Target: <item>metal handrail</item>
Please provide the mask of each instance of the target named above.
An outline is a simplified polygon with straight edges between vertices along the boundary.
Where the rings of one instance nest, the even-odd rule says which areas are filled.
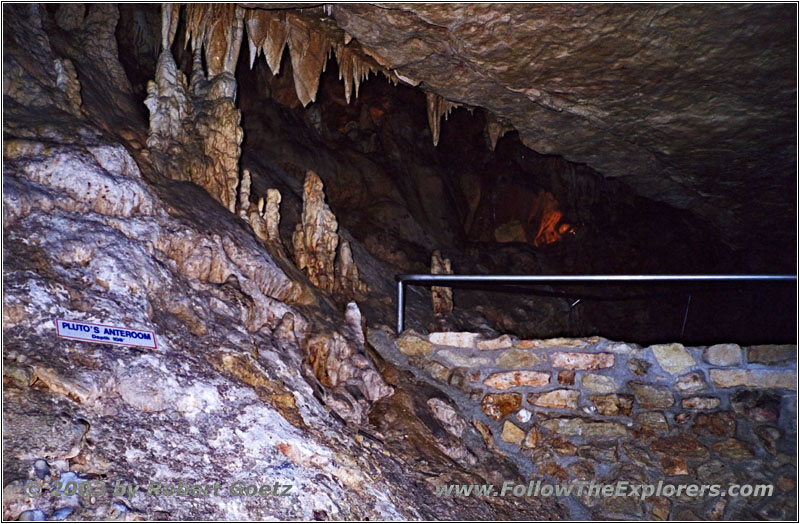
[[[404,331],[405,285],[422,285],[426,284],[449,285],[456,285],[466,283],[487,282],[528,284],[557,283],[604,282],[707,282],[730,281],[797,281],[797,276],[793,275],[456,275],[402,274],[396,276],[398,297],[397,306],[397,333]]]

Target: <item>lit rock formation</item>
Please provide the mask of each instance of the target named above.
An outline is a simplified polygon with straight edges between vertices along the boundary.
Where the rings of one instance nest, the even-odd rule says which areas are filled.
[[[325,402],[341,417],[354,424],[363,424],[372,404],[392,394],[393,390],[383,379],[365,352],[365,339],[361,323],[362,319],[360,310],[354,301],[347,305],[343,333],[336,332],[312,336],[307,344],[308,364],[314,376],[325,388]]]
[[[431,286],[433,310],[436,316],[442,316],[452,312],[454,305],[452,288],[440,286]],[[447,275],[453,274],[450,259],[442,257],[438,250],[433,252],[431,260],[431,274],[436,275],[442,274]]]
[[[340,240],[337,220],[325,201],[322,181],[313,171],[309,171],[306,176],[303,194],[303,207],[301,224],[297,224],[293,237],[294,258],[298,268],[305,271],[310,281],[318,288],[341,299],[360,299],[367,293],[367,285],[360,280],[349,244],[346,240]]]
[[[438,145],[439,140],[442,115],[446,121],[452,109],[460,105],[452,102],[451,102],[432,92],[426,93],[428,122],[430,127],[434,146]]]
[[[235,106],[236,82],[233,76],[242,36],[244,11],[234,5],[198,4],[187,7],[187,40],[191,39],[194,56],[194,65],[189,86],[183,73],[179,71],[170,50],[175,33],[177,11],[167,4],[163,7],[162,30],[162,52],[158,62],[155,80],[148,84],[148,96],[145,103],[150,111],[150,132],[146,143],[157,163],[172,178],[191,181],[201,186],[231,212],[235,212],[239,171],[238,164],[243,136],[240,125],[241,113]],[[208,74],[203,70],[201,53],[204,49]],[[182,156],[173,154],[179,150],[187,152]]]

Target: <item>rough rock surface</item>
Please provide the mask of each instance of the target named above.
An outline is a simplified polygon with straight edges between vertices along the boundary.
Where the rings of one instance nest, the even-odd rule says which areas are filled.
[[[779,225],[792,216],[792,181],[794,174],[795,27],[780,20],[794,20],[797,8],[787,5],[573,5],[481,4],[459,5],[358,5],[337,5],[332,9],[336,24],[357,40],[379,64],[453,102],[483,107],[514,128],[530,148],[541,153],[558,154],[589,165],[608,176],[622,177],[642,194],[698,214],[724,230],[737,242],[750,241],[765,247],[780,240],[786,230]]]
[[[504,500],[465,500],[457,505],[435,495],[435,485],[524,479],[513,464],[490,453],[474,428],[460,441],[446,428],[466,428],[466,423],[427,400],[444,397],[440,391],[378,358],[365,342],[358,309],[333,310],[297,268],[270,254],[261,240],[235,215],[195,185],[171,179],[141,153],[146,130],[126,138],[105,129],[122,132],[87,103],[93,121],[72,110],[75,90],[58,88],[53,52],[43,25],[54,22],[43,6],[4,6],[4,41],[13,81],[4,99],[3,445],[3,519],[153,520],[360,519],[557,519],[566,511],[551,500],[519,507]],[[144,489],[122,495],[52,497],[54,481],[125,483],[147,487],[149,482],[209,484],[219,480],[220,496],[186,497],[147,495]],[[54,323],[60,318],[153,330],[158,345],[154,350],[57,338]],[[303,376],[304,360],[310,363],[309,342],[319,335],[329,349],[322,375],[333,386],[321,386],[314,377]],[[287,497],[239,497],[227,491],[237,479],[253,485],[291,484]],[[367,400],[370,411],[355,413],[343,424],[340,388]],[[58,23],[81,30],[80,17],[61,12]],[[81,63],[105,60],[107,50],[88,49]],[[46,486],[39,497],[23,490],[29,480]],[[88,21],[106,7],[86,5]],[[25,93],[36,93],[37,106],[28,105]]]

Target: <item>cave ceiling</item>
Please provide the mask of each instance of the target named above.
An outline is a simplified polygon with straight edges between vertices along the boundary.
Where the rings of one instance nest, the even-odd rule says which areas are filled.
[[[796,5],[786,4],[316,4],[298,8],[297,4],[249,4],[248,11],[276,12],[276,8],[288,8],[294,20],[305,20],[312,29],[326,33],[333,49],[352,47],[379,71],[395,81],[419,87],[428,93],[434,140],[438,139],[435,120],[454,104],[488,110],[492,136],[513,129],[527,146],[539,153],[561,155],[571,161],[587,164],[607,177],[620,178],[640,194],[689,211],[717,227],[726,242],[739,247],[747,244],[793,249],[796,217]],[[314,99],[297,88],[304,104]]]

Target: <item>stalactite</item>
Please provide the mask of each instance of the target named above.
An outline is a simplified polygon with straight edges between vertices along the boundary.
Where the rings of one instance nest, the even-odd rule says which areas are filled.
[[[293,71],[293,77],[298,98],[304,107],[315,100],[321,75],[324,69],[331,43],[322,32],[310,29],[304,20],[294,15],[288,14],[286,23],[290,26],[288,42]]]
[[[440,133],[441,118],[443,114],[446,121],[453,108],[461,106],[459,104],[446,100],[437,94],[432,92],[426,93],[427,107],[427,113],[429,124],[431,130],[434,146],[438,145]]]
[[[437,286],[431,286],[433,310],[436,316],[441,316],[452,312],[454,305],[452,288]],[[444,274],[448,275],[453,274],[450,259],[442,257],[440,252],[437,250],[433,252],[431,262],[431,274]]]
[[[486,129],[492,152],[495,148],[498,140],[508,132],[514,129],[509,125],[501,122],[490,116],[488,120]]]

